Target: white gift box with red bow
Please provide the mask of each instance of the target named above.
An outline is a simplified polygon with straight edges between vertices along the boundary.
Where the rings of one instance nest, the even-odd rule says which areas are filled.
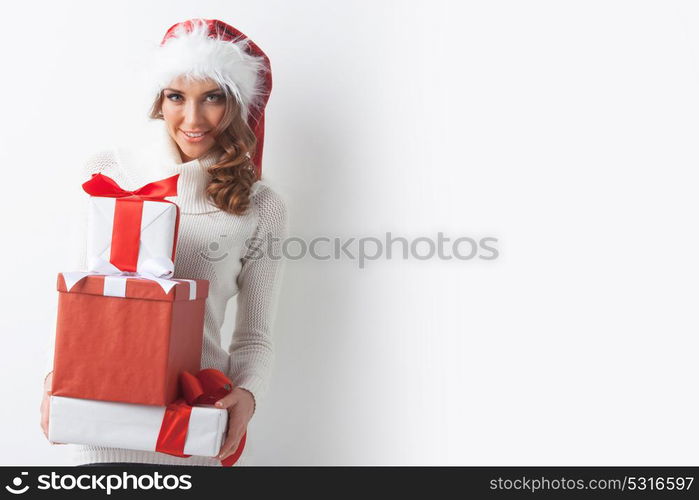
[[[177,206],[171,203],[151,201],[143,201],[143,208],[140,220],[140,236],[137,249],[138,254],[135,272],[152,274],[158,276],[171,276],[174,269],[174,256],[177,221]],[[122,270],[126,270],[116,266],[112,269],[104,267],[105,263],[110,263],[113,241],[114,224],[117,199],[102,197],[91,197],[88,207],[87,246],[87,257],[88,271],[104,272]]]
[[[156,449],[166,407],[51,396],[49,418],[49,441],[56,443],[67,443],[100,446],[148,451],[157,451]],[[192,407],[184,448],[184,454],[214,457],[219,453],[225,438],[228,415],[227,410],[206,405]]]
[[[173,276],[179,218],[179,210],[176,204],[165,199],[177,194],[178,175],[150,183],[133,191],[124,190],[111,177],[101,174],[95,174],[81,186],[89,194],[87,240],[87,270],[102,273],[132,272],[166,278]]]

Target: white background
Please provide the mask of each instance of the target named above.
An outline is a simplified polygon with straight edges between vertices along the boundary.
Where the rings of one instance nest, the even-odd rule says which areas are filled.
[[[699,161],[699,6],[688,1],[533,1],[463,2],[451,1],[253,2],[171,1],[149,2],[28,2],[3,5],[0,140],[3,287],[2,304],[0,464],[70,464],[68,446],[50,446],[38,427],[45,345],[55,326],[56,274],[72,262],[73,209],[82,201],[80,170],[85,157],[138,127],[147,110],[133,67],[145,45],[157,43],[171,24],[193,17],[217,18],[235,26],[258,43],[271,59],[274,85],[268,108],[263,173],[288,201],[291,235],[300,237],[435,236],[497,236],[500,257],[494,261],[375,260],[360,270],[356,261],[303,259],[287,262],[275,330],[277,356],[272,387],[249,426],[248,464],[282,465],[697,465],[699,453],[697,382],[699,256],[697,177]]]

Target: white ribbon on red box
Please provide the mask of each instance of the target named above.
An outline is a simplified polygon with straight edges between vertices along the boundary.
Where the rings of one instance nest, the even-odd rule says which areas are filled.
[[[65,272],[61,273],[65,281],[67,291],[70,291],[79,281],[88,276],[92,275],[105,276],[103,293],[105,296],[126,297],[126,280],[130,278],[137,278],[149,280],[157,282],[166,294],[175,286],[179,283],[184,282],[189,283],[189,300],[195,300],[197,295],[197,284],[195,280],[185,279],[166,279],[154,274],[147,272],[133,273],[120,271],[110,263],[102,259],[101,262],[94,262],[91,268],[99,270],[91,271],[81,271]],[[147,269],[152,269],[156,272],[163,273],[162,268],[158,269],[156,262]]]

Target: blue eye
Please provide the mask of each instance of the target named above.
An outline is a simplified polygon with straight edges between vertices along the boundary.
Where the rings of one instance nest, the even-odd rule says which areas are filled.
[[[207,102],[219,102],[223,100],[225,95],[221,94],[211,94],[205,97],[208,98],[214,98],[210,100]],[[174,102],[178,102],[182,100],[182,96],[176,93],[166,94],[166,98]]]

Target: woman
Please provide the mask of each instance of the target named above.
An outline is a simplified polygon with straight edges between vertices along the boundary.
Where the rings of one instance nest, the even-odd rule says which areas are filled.
[[[180,205],[180,219],[174,277],[205,279],[211,282],[205,312],[205,325],[201,367],[221,370],[233,381],[235,389],[216,404],[229,410],[228,433],[218,457],[179,458],[168,454],[91,446],[77,446],[79,464],[125,463],[220,466],[220,461],[235,452],[260,399],[267,389],[273,360],[273,346],[271,332],[282,270],[279,248],[287,233],[287,216],[283,199],[260,178],[264,128],[264,109],[271,90],[271,73],[266,55],[240,31],[218,20],[193,19],[173,26],[167,32],[152,63],[156,97],[149,116],[159,124],[162,141],[149,144],[146,152],[136,148],[118,148],[100,153],[88,161],[86,175],[101,172],[117,181],[123,188],[131,190],[152,181],[179,174],[178,195],[168,199]],[[221,345],[221,330],[227,301],[237,293],[237,313],[232,342],[227,351]],[[48,397],[51,381],[51,373],[46,376],[41,427],[48,436]],[[265,242],[257,248],[250,248],[250,241]]]

